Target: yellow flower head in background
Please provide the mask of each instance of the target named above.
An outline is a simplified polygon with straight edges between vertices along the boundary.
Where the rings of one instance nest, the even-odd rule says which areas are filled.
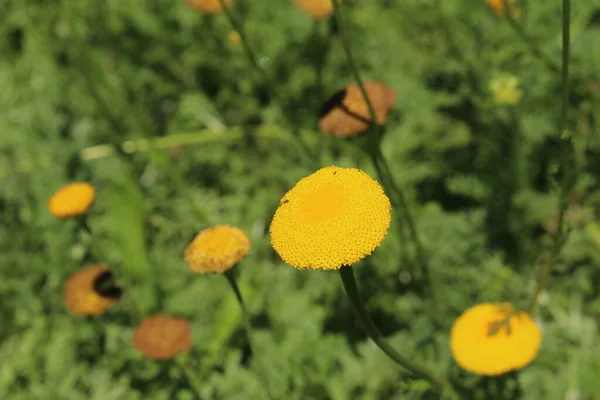
[[[504,6],[504,0],[486,0],[489,6],[496,16],[503,16],[505,11]],[[516,18],[520,15],[520,8],[517,6],[515,4],[517,0],[505,0],[508,5],[512,16]]]
[[[324,105],[319,122],[319,127],[322,132],[329,133],[338,137],[352,137],[364,132],[369,128],[371,122],[371,118],[368,105],[357,83],[350,85],[334,94]],[[382,83],[374,81],[363,82],[368,96],[374,109],[377,121],[380,125],[384,123],[388,114],[395,103],[396,95],[394,91]]]
[[[241,39],[240,34],[236,31],[231,31],[229,34],[229,41],[234,45],[238,45],[241,43]]]
[[[74,217],[86,213],[87,211],[94,201],[95,197],[95,189],[91,184],[80,182],[76,182],[68,185],[62,188],[51,197],[48,202],[48,208],[51,214],[56,218],[61,218]]]
[[[164,360],[169,359],[182,352],[189,350],[192,345],[192,337],[189,322],[185,319],[177,318],[162,314],[158,314],[143,320],[134,333],[133,342],[134,348],[140,351],[149,358],[156,360]]]
[[[517,77],[510,76],[508,77],[495,79],[490,82],[490,90],[496,103],[504,105],[513,105],[519,103],[522,97],[522,91],[519,87],[520,83]]]
[[[475,374],[491,376],[500,375],[523,367],[531,363],[537,355],[541,344],[541,332],[537,324],[524,312],[514,314],[511,304],[482,303],[474,306],[465,311],[454,323],[450,335],[450,347],[454,358],[459,366]]]
[[[207,273],[211,272],[222,273],[234,267],[241,259],[245,257],[251,248],[251,244],[250,240],[243,230],[234,226],[226,225],[216,225],[200,232],[189,245],[185,251],[185,261],[193,272],[200,273]]]
[[[119,300],[121,293],[121,289],[117,288],[112,282],[112,273],[106,266],[100,265],[93,265],[88,267],[80,269],[70,276],[63,286],[63,297],[68,310],[72,313],[77,315],[84,316],[96,315],[104,312]]]
[[[372,252],[384,239],[391,221],[391,205],[381,186],[366,173],[358,169],[329,166],[321,169],[302,179],[284,195],[270,225],[271,244],[283,260],[297,268],[328,269],[337,269],[357,262]]]
[[[208,14],[215,14],[221,12],[222,8],[219,0],[186,0],[187,4],[193,8],[203,13]],[[231,7],[235,0],[224,0],[225,7]]]
[[[334,9],[333,0],[294,0],[294,3],[304,11],[311,16],[316,19],[321,19],[329,16],[334,13]],[[342,0],[338,0],[338,4],[342,4]]]

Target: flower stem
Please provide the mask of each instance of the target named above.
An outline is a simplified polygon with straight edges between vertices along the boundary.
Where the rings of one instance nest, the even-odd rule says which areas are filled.
[[[249,314],[245,303],[238,285],[232,268],[224,273],[225,276],[232,289],[239,304],[242,312],[242,317],[244,328],[247,338],[251,353],[254,357],[256,355],[255,350],[254,342],[252,336],[252,331]],[[262,366],[259,367],[261,372],[264,387],[267,392],[269,400],[273,398],[268,381],[266,375],[264,375]]]
[[[511,7],[508,3],[508,0],[502,0],[504,9],[504,12],[509,23],[516,33],[529,48],[532,53],[533,54],[544,63],[546,64],[548,68],[557,73],[561,73],[561,69],[544,53],[530,36],[526,33],[522,27],[516,20],[513,16],[511,11]]]
[[[379,127],[376,117],[375,111],[371,101],[367,94],[365,87],[362,80],[356,63],[354,59],[350,44],[346,33],[344,21],[342,15],[341,6],[338,2],[338,0],[333,0],[336,22],[337,22],[340,39],[348,60],[349,65],[363,97],[367,105],[369,112],[372,126]]]
[[[247,57],[252,65],[261,75],[270,93],[275,99],[279,100],[277,92],[275,89],[275,85],[265,70],[261,67],[242,27],[242,25],[234,16],[230,8],[225,4],[225,0],[218,0],[226,16],[233,28],[240,36],[240,40],[241,42]],[[301,138],[298,130],[293,129],[292,134],[300,147],[301,147],[305,157],[313,163],[317,158],[313,155],[313,152],[305,141]]]
[[[559,208],[557,227],[553,237],[553,243],[551,251],[542,273],[539,278],[537,284],[526,311],[530,313],[533,309],[548,280],[553,265],[559,255],[565,240],[564,221],[564,217],[569,203],[568,198],[572,185],[572,138],[567,129],[568,117],[569,95],[569,70],[570,48],[570,0],[562,0],[562,69],[561,74],[562,82],[561,109],[559,127],[559,132],[562,143],[561,156],[562,178],[560,183]]]
[[[350,299],[355,312],[361,323],[369,336],[382,351],[398,364],[427,380],[437,386],[442,386],[441,380],[424,367],[411,361],[407,358],[399,354],[387,341],[381,334],[376,326],[368,314],[365,308],[357,286],[353,271],[351,266],[342,266],[339,271],[346,293]]]

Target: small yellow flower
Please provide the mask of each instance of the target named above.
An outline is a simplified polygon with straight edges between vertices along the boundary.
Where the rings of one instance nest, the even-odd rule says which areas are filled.
[[[241,259],[245,257],[251,248],[251,244],[250,240],[243,230],[234,226],[226,225],[216,225],[200,232],[189,245],[185,251],[185,261],[193,272],[200,273],[207,273],[211,272],[222,273],[234,267]]]
[[[63,287],[63,297],[68,310],[72,313],[77,315],[84,316],[96,315],[104,312],[119,300],[121,294],[121,290],[113,285],[106,285],[112,278],[112,273],[106,266],[100,265],[93,265],[76,271],[66,282]]]
[[[94,201],[95,197],[95,188],[87,183],[80,182],[70,184],[62,188],[51,197],[48,202],[48,208],[51,214],[56,218],[65,218],[85,214]]]
[[[208,14],[214,14],[218,13],[222,11],[222,7],[219,0],[186,0],[187,4],[192,7],[203,13]],[[234,0],[224,0],[225,6],[229,8],[234,4]]]
[[[537,355],[541,344],[541,332],[537,324],[524,311],[514,315],[512,305],[507,303],[498,304],[490,303],[483,303],[474,306],[465,311],[454,323],[450,335],[450,347],[454,358],[461,367],[475,374],[491,376],[500,375],[523,367],[531,363]]]
[[[492,11],[498,16],[504,16],[504,4],[503,0],[487,0],[487,2]],[[517,6],[515,4],[517,0],[506,0],[508,5],[512,16],[516,18],[520,15],[520,8]]]
[[[192,345],[192,338],[189,323],[186,319],[177,318],[162,314],[157,314],[143,320],[134,333],[133,342],[134,348],[140,351],[149,358],[156,360],[164,360],[169,359],[182,352],[189,350]]]
[[[333,14],[334,12],[333,0],[294,0],[295,4],[312,17],[316,19],[321,19],[329,16]],[[341,4],[343,0],[338,0],[338,3]]]
[[[232,43],[234,45],[238,45],[241,43],[241,39],[240,34],[236,31],[232,31],[229,33],[229,37],[230,43]]]
[[[326,103],[323,108],[319,122],[319,127],[322,132],[329,133],[338,137],[352,137],[364,132],[369,128],[371,120],[369,109],[366,101],[359,87],[356,83],[350,85],[333,95]],[[393,90],[382,83],[373,81],[364,82],[365,89],[374,109],[377,121],[380,125],[384,123],[388,114],[395,102],[396,96]]]
[[[500,78],[492,80],[490,84],[490,89],[496,103],[504,105],[513,105],[519,103],[522,97],[522,91],[519,87],[519,81],[517,77],[509,76],[511,77]]]
[[[358,169],[330,166],[319,170],[301,180],[284,195],[270,225],[271,244],[283,260],[297,268],[326,269],[337,269],[357,262],[371,253],[381,242],[387,233],[391,220],[391,205],[381,186],[366,173]]]

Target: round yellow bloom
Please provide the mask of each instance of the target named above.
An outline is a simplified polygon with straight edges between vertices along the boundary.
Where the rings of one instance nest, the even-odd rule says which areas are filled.
[[[62,188],[51,197],[48,202],[48,208],[51,214],[57,218],[64,218],[77,216],[85,213],[95,200],[95,188],[87,183],[79,182],[70,184]]]
[[[271,244],[284,261],[298,268],[327,269],[338,269],[344,265],[350,265],[357,262],[373,251],[381,242],[387,233],[391,220],[391,205],[381,186],[366,173],[358,169],[329,166],[321,169],[309,176],[302,179],[284,195],[270,225]]]
[[[229,37],[230,43],[232,43],[234,45],[239,45],[241,42],[241,38],[240,34],[236,31],[232,31],[229,33]]]
[[[119,300],[121,294],[121,290],[113,285],[106,287],[105,282],[109,281],[112,277],[112,273],[106,266],[100,265],[93,265],[76,271],[66,282],[63,287],[63,295],[67,308],[71,313],[82,316],[96,315],[104,312]]]
[[[134,333],[133,342],[134,348],[140,351],[149,358],[156,360],[164,360],[169,359],[182,352],[189,350],[192,345],[192,337],[189,322],[185,319],[177,318],[162,314],[158,314],[143,320]]]
[[[500,304],[488,303],[483,303],[474,306],[465,311],[454,323],[450,335],[450,347],[454,358],[461,367],[475,374],[493,376],[500,375],[530,364],[537,355],[541,344],[541,331],[537,325],[526,312],[513,313],[512,305],[507,303]]]
[[[333,0],[294,0],[295,4],[312,17],[316,19],[321,19],[329,16],[334,13],[334,9]],[[338,3],[341,4],[343,0],[338,0]]]
[[[496,103],[504,105],[513,105],[518,103],[522,97],[522,91],[519,87],[519,82],[518,78],[512,76],[510,77],[495,79],[490,82],[490,90]]]
[[[504,0],[487,0],[488,5],[497,16],[501,16],[504,15]],[[515,5],[516,0],[507,0],[511,14],[511,16],[516,17],[520,16],[520,8]]]
[[[200,232],[189,245],[185,251],[185,261],[193,272],[200,273],[204,273],[213,272],[222,273],[234,267],[240,260],[246,256],[251,247],[251,242],[243,230],[234,226],[226,225],[216,225]]]
[[[187,4],[192,7],[203,13],[208,14],[215,14],[221,12],[223,8],[218,0],[186,0]],[[224,0],[225,7],[233,6],[234,0]]]

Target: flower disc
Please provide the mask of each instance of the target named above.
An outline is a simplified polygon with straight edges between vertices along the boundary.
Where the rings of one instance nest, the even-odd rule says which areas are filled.
[[[360,260],[373,251],[381,242],[385,236],[391,221],[391,205],[381,186],[363,171],[356,169],[331,166],[319,170],[309,176],[302,179],[283,197],[271,223],[270,230],[272,246],[284,261],[298,268],[327,269],[338,269],[343,265],[350,265]]]
[[[200,273],[207,273],[211,272],[222,273],[234,267],[241,259],[245,257],[251,248],[251,244],[250,240],[243,230],[237,227],[228,225],[215,225],[215,226],[205,229],[198,234],[185,250],[185,261],[193,272]]]
[[[454,358],[461,367],[475,374],[493,376],[503,374],[530,364],[537,355],[541,344],[541,333],[539,328],[526,312],[512,314],[512,306],[508,304],[483,303],[474,306],[465,311],[453,324],[450,337],[450,346]]]
[[[77,216],[85,213],[94,201],[95,197],[95,188],[90,184],[82,182],[76,182],[68,185],[62,188],[51,197],[48,202],[48,208],[51,214],[57,218],[64,218]]]

